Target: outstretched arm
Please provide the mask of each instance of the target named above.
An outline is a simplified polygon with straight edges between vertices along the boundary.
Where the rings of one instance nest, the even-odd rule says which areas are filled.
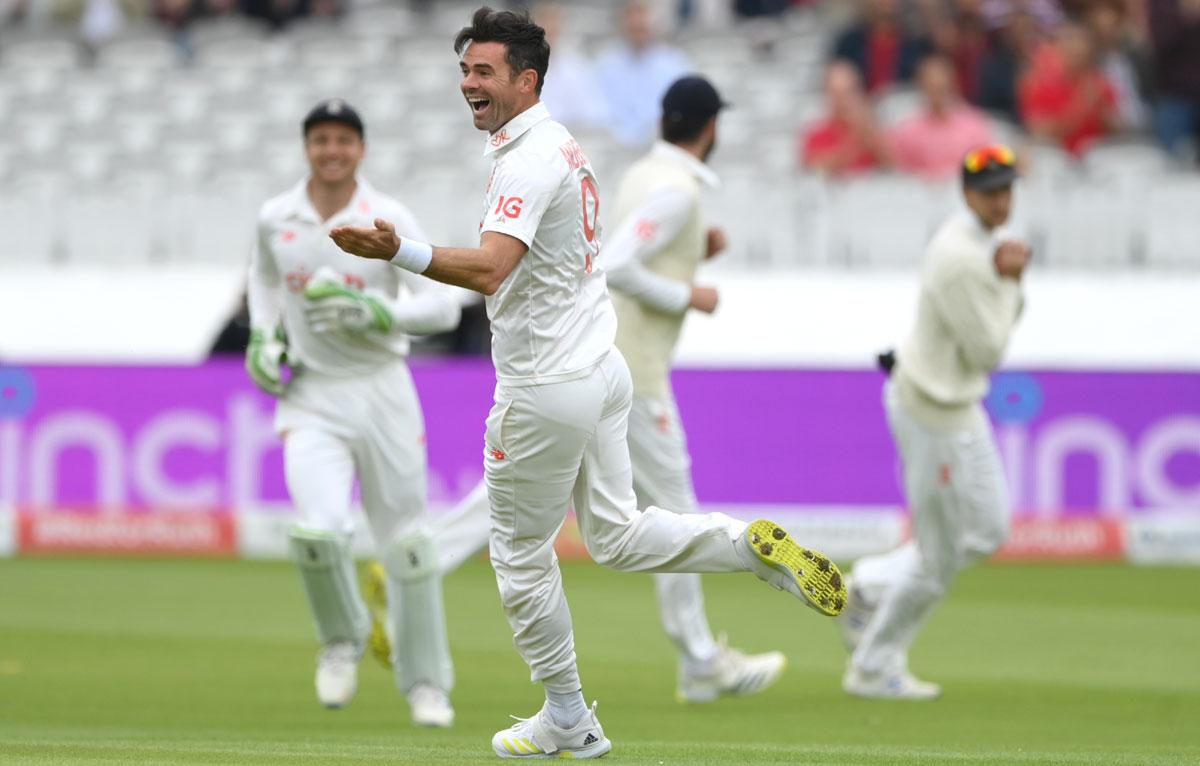
[[[401,268],[443,283],[458,286],[491,296],[516,267],[528,249],[524,242],[514,237],[494,231],[484,231],[478,248],[454,248],[434,247],[424,243],[400,239],[390,221],[376,219],[374,228],[340,227],[330,232],[331,239],[345,252],[364,258],[388,261]]]

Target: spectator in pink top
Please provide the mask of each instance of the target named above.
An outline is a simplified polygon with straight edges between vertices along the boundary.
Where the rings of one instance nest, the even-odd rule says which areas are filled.
[[[949,179],[958,172],[963,158],[970,149],[992,142],[991,129],[984,113],[964,101],[959,92],[953,63],[946,56],[934,55],[923,59],[917,71],[917,81],[924,100],[922,111],[893,128],[889,136],[894,162],[898,168],[934,181]]]

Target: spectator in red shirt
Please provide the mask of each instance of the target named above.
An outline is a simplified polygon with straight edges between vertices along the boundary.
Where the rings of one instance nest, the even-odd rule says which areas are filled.
[[[944,180],[953,176],[959,171],[962,159],[970,149],[992,142],[991,129],[986,117],[980,110],[967,104],[959,94],[952,62],[944,56],[934,55],[922,60],[916,77],[925,103],[921,112],[897,125],[889,134],[895,164],[901,169],[934,181]]]
[[[850,62],[857,68],[869,92],[877,93],[896,83],[909,81],[920,58],[928,52],[929,46],[925,40],[910,35],[899,22],[898,0],[861,0],[863,7],[860,21],[843,32],[836,41],[833,58]]]
[[[1068,24],[1060,29],[1053,45],[1045,47],[1036,54],[1031,71],[1021,80],[1019,96],[1023,120],[1031,135],[1058,143],[1075,155],[1081,155],[1090,145],[1116,128],[1118,121],[1115,90],[1095,62],[1094,45],[1087,31],[1078,25]]]
[[[863,89],[862,82],[856,69],[848,62],[833,62],[826,73],[825,91],[829,117],[807,128],[802,135],[801,146],[802,166],[834,176],[846,175],[861,172],[890,164],[890,153]]]

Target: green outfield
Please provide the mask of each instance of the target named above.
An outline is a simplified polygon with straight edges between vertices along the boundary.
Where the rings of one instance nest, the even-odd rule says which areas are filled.
[[[565,565],[587,697],[600,699],[600,717],[614,745],[609,762],[644,764],[1200,764],[1200,570],[1111,566],[988,566],[965,574],[913,653],[913,670],[946,686],[946,697],[934,703],[870,702],[847,698],[838,687],[844,657],[833,624],[745,576],[711,576],[705,580],[713,623],[747,650],[784,649],[792,662],[781,684],[760,696],[687,709],[673,702],[674,655],[659,628],[650,579],[576,563]],[[359,696],[348,709],[332,712],[317,707],[310,683],[315,648],[296,574],[282,562],[0,560],[0,764],[492,764],[489,737],[514,714],[529,715],[541,700],[513,648],[487,564],[475,561],[447,581],[448,613],[459,684],[454,696],[460,719],[451,731],[414,730],[386,672],[365,660]]]

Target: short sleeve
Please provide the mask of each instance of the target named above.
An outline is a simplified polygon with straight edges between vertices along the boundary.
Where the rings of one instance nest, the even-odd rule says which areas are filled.
[[[487,204],[480,232],[493,231],[508,235],[520,240],[528,247],[532,245],[535,233],[561,182],[561,177],[557,167],[537,168],[519,161],[502,161],[497,164],[487,195]]]

